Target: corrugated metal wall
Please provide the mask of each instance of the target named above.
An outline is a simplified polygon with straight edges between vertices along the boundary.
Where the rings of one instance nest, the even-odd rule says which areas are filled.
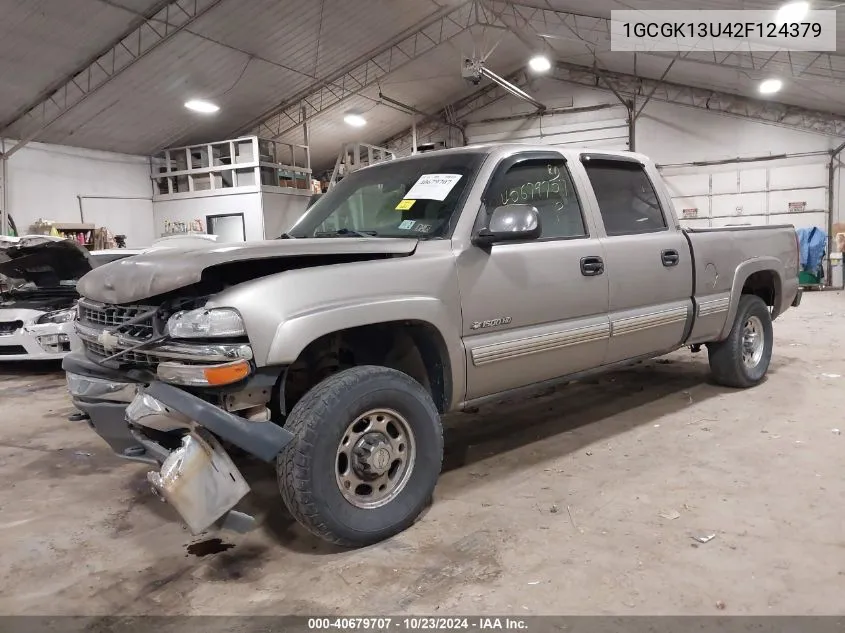
[[[512,120],[497,120],[486,122],[471,123],[467,128],[469,143],[513,142],[546,144],[561,147],[584,147],[592,149],[621,150],[628,150],[628,128],[625,107],[619,106],[588,113],[572,114],[560,114]]]

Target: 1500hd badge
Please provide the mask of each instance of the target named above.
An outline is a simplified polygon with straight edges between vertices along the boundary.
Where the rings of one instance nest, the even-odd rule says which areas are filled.
[[[495,327],[512,323],[512,317],[507,316],[488,320],[480,321],[475,321],[471,324],[470,329],[475,330],[484,328]]]

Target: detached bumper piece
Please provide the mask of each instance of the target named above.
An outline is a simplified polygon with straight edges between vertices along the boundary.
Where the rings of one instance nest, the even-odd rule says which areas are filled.
[[[251,489],[222,446],[209,434],[197,429],[183,436],[181,447],[171,453],[165,460],[159,472],[149,472],[147,476],[155,491],[175,508],[194,535],[203,532],[231,510]]]
[[[155,456],[162,466],[159,472],[148,472],[148,479],[156,492],[173,506],[194,534],[201,533],[223,518],[224,528],[227,523],[244,523],[244,516],[231,510],[250,491],[249,486],[217,438],[224,440],[265,461],[271,461],[294,438],[290,432],[271,422],[250,421],[225,411],[191,394],[170,385],[154,382],[146,388],[142,387],[126,410],[126,417],[138,442],[144,446],[147,454]],[[164,433],[182,429],[188,430],[181,438],[181,447],[170,451],[143,433],[145,428]]]

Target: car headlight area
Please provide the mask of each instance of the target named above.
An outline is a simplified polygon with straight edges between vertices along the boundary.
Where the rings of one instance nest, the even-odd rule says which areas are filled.
[[[168,334],[172,337],[184,339],[197,338],[241,337],[246,335],[244,324],[240,314],[232,308],[200,308],[192,310],[178,312],[169,318],[167,325]]]
[[[76,318],[77,310],[76,306],[65,309],[49,312],[42,315],[36,320],[36,324],[40,325],[49,323],[58,324],[72,321]]]

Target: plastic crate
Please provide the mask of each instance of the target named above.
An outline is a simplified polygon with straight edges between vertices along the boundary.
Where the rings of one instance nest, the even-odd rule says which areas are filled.
[[[804,286],[819,285],[821,282],[819,278],[811,273],[804,271],[800,271],[798,277],[799,285]]]

